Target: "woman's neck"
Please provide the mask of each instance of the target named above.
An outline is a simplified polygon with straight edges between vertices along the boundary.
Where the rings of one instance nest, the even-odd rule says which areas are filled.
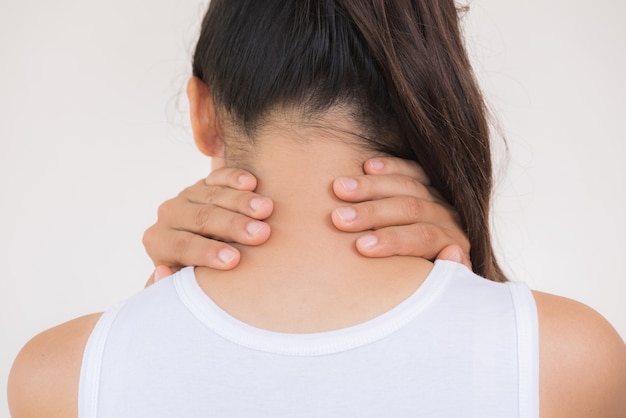
[[[363,175],[362,165],[367,158],[382,154],[365,150],[361,139],[349,133],[349,126],[342,125],[337,121],[332,124],[333,128],[282,123],[266,127],[255,136],[253,145],[249,145],[250,151],[242,155],[241,149],[232,154],[227,151],[226,164],[246,169],[256,176],[258,183],[256,192],[273,200],[274,212],[267,221],[273,231],[268,245],[306,240],[310,243],[321,241],[342,239],[338,234],[330,219],[331,211],[347,204],[336,197],[331,186],[337,178]],[[343,238],[354,240],[354,236]],[[235,158],[227,156],[235,154]]]
[[[253,159],[248,164],[227,160],[227,164],[246,169],[254,174],[258,181],[257,192],[272,199],[274,204],[274,211],[267,221],[272,231],[269,241],[258,247],[237,246],[241,253],[241,262],[237,268],[228,272],[213,272],[202,269],[196,270],[203,288],[218,304],[242,320],[261,327],[290,332],[307,332],[338,328],[360,322],[388,310],[407,296],[420,284],[432,265],[424,259],[400,257],[377,259],[363,257],[356,251],[355,240],[364,233],[348,233],[337,230],[331,222],[331,212],[338,207],[348,205],[334,196],[332,185],[336,178],[362,175],[362,162],[375,154],[367,152],[343,135],[330,136],[329,132],[320,133],[314,131],[298,132],[296,137],[289,137],[293,131],[271,132],[257,138]]]

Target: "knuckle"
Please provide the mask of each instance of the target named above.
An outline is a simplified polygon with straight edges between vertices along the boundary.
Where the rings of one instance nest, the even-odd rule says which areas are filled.
[[[144,231],[142,238],[142,243],[145,249],[148,250],[151,248],[151,245],[153,241],[154,229],[154,225],[149,227],[146,231]]]
[[[203,202],[206,203],[211,203],[215,202],[218,197],[221,190],[221,188],[216,186],[211,186],[213,187],[208,187],[204,189],[203,198]]]
[[[179,196],[183,196],[193,191],[193,189],[197,187],[203,183],[203,181],[201,180],[193,184],[193,185],[185,187],[178,195]]]
[[[229,232],[230,231],[243,231],[242,223],[240,217],[238,216],[231,216],[226,222],[227,227]]]
[[[172,207],[174,199],[169,199],[158,206],[157,212],[157,216],[158,220],[157,221],[163,218],[167,218],[172,211]]]
[[[205,186],[211,186],[216,185],[220,183],[219,179],[223,172],[224,172],[225,168],[221,167],[223,168],[217,168],[211,171],[209,175],[205,178],[199,181],[198,183],[202,184]]]
[[[354,208],[357,212],[357,219],[363,218],[372,220],[371,219],[376,213],[376,207],[375,203],[371,202],[368,202],[361,205],[358,205]]]
[[[390,255],[401,255],[402,239],[401,235],[397,228],[386,228],[386,229],[378,231],[382,246],[386,252]]]
[[[184,198],[184,196],[190,193],[195,185],[190,186],[186,187],[183,190],[178,193],[177,197],[180,198]]]
[[[403,200],[402,204],[403,206],[403,210],[406,216],[410,219],[415,220],[419,218],[423,215],[424,209],[424,205],[422,201],[418,199],[414,198],[408,198]]]
[[[416,179],[412,177],[407,176],[403,176],[401,179],[403,190],[405,190],[407,194],[413,194],[417,193],[417,192],[421,186],[421,183]]]
[[[205,187],[204,182],[204,180],[200,180],[195,183],[194,184],[183,189],[177,196],[178,199],[182,199],[189,200],[190,196],[197,194],[197,190],[202,188]]]
[[[362,227],[371,227],[378,228],[381,223],[377,216],[378,212],[375,202],[367,202],[352,206],[356,213],[356,218],[350,223],[353,227],[357,228]]]
[[[188,254],[191,241],[190,237],[186,235],[176,237],[173,243],[174,244],[173,249],[173,253],[178,261],[185,264],[184,260]]]
[[[214,213],[215,207],[210,205],[203,205],[197,210],[195,218],[195,224],[198,226],[205,226]]]
[[[437,243],[438,239],[438,235],[434,228],[430,226],[426,225],[419,225],[416,231],[416,237],[421,241],[424,246],[433,246]]]

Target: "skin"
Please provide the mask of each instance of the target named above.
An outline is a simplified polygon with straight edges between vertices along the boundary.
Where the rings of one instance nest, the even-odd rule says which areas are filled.
[[[253,248],[237,247],[242,256],[240,268],[232,271],[197,270],[199,285],[222,306],[234,315],[257,326],[290,332],[311,332],[349,325],[380,314],[418,287],[430,268],[430,262],[424,258],[406,257],[378,259],[361,257],[350,244],[369,233],[339,233],[328,221],[327,215],[338,203],[336,197],[324,184],[331,184],[341,171],[356,176],[361,167],[344,165],[354,148],[332,144],[333,155],[306,176],[293,175],[304,161],[295,161],[296,153],[270,146],[260,148],[255,170],[269,185],[280,184],[275,188],[261,187],[259,192],[273,198],[275,215],[267,221],[273,233],[264,246]],[[557,296],[534,292],[539,317],[541,414],[543,418],[571,417],[602,418],[626,416],[626,348],[619,336],[603,317],[585,305]],[[9,380],[9,403],[13,417],[77,417],[75,406],[82,353],[88,336],[98,318],[97,314],[74,320],[42,333],[27,344],[16,359]],[[222,135],[216,125],[198,126],[198,121],[212,120],[206,92],[194,90],[190,95],[194,133],[204,152],[218,153]],[[328,295],[354,302],[360,299],[368,302],[333,312],[328,304]],[[328,145],[321,141],[308,147],[306,155],[318,163],[320,155],[328,155]],[[310,242],[325,242],[322,246],[308,247],[307,258],[300,257],[300,248]],[[396,268],[390,276],[396,278],[393,283],[381,283],[377,276]],[[287,294],[297,302],[283,304],[278,311],[274,311],[276,300],[284,301]],[[283,233],[281,228],[302,230],[302,234]],[[260,319],[253,314],[260,309],[269,313]],[[258,276],[258,266],[261,261],[268,269]],[[283,322],[284,317],[299,320]],[[318,183],[312,180],[325,175]],[[357,297],[353,289],[360,289]],[[306,318],[317,318],[310,323]]]
[[[398,255],[409,255],[431,259],[443,259],[462,263],[471,268],[469,253],[470,245],[458,221],[454,209],[441,199],[435,190],[429,187],[429,180],[417,163],[383,156],[363,163],[363,172],[351,178],[334,179],[332,187],[340,206],[330,212],[333,225],[339,230],[349,232],[369,231],[368,237],[374,238],[374,245],[364,245],[367,240],[363,239],[353,243],[358,252],[367,257],[388,257]],[[257,181],[253,174],[238,168],[222,167],[214,170],[208,177],[185,189],[178,196],[163,203],[159,208],[157,222],[146,231],[143,240],[146,250],[157,267],[148,285],[185,265],[200,265],[222,270],[229,270],[237,266],[241,259],[239,251],[227,242],[256,246],[268,241],[272,230],[265,221],[273,212],[273,200],[255,192]],[[354,218],[350,220],[339,214],[344,209],[354,210]],[[214,158],[213,166],[220,165],[219,158]],[[216,241],[209,237],[220,237]]]
[[[7,392],[11,417],[15,418],[24,417],[32,418],[77,417],[78,384],[83,352],[88,338],[101,314],[92,314],[72,320],[37,335],[24,346],[16,358],[9,376]]]

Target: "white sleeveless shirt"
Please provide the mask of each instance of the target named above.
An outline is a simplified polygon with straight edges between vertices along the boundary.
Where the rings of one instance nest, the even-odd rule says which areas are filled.
[[[367,322],[335,331],[306,334],[286,334],[259,329],[239,321],[217,306],[201,289],[196,281],[193,268],[186,268],[167,280],[163,280],[103,314],[90,337],[84,353],[79,390],[79,418],[204,417],[473,417],[481,418],[538,417],[538,330],[536,308],[530,289],[521,283],[497,283],[480,278],[461,265],[439,260],[420,288],[393,309]]]

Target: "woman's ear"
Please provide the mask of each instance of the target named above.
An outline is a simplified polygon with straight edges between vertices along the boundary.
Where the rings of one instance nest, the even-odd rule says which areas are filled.
[[[222,131],[222,127],[217,117],[215,105],[209,88],[198,78],[194,76],[189,81],[187,87],[187,94],[190,105],[190,114],[191,122],[195,143],[197,147],[201,152],[210,157],[223,156],[224,147]]]

